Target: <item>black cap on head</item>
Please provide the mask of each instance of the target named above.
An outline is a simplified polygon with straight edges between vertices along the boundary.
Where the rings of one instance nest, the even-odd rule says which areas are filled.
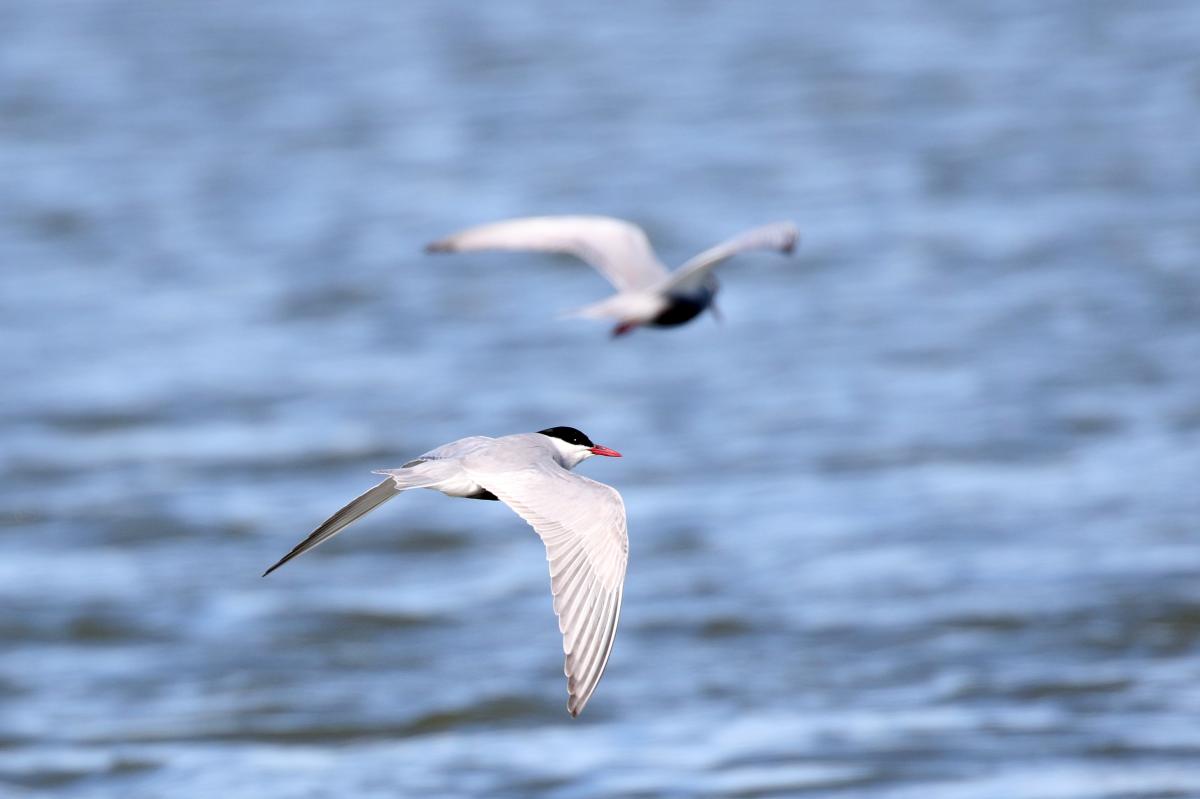
[[[595,446],[593,442],[582,432],[575,428],[564,426],[555,427],[544,429],[538,432],[544,435],[560,439],[568,443],[590,447]]]

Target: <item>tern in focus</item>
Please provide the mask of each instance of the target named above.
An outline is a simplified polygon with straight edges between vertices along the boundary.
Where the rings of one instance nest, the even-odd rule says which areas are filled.
[[[323,542],[391,498],[408,489],[428,488],[453,497],[503,501],[532,527],[545,545],[551,580],[553,606],[563,638],[564,672],[568,681],[568,712],[577,717],[597,687],[613,646],[620,609],[628,554],[628,543],[625,508],[620,494],[612,487],[572,473],[572,468],[593,455],[620,457],[617,451],[593,443],[585,434],[571,427],[553,427],[539,432],[498,437],[474,436],[451,442],[419,456],[398,469],[380,470],[386,479],[346,505],[264,573],[263,577]]]
[[[616,295],[566,314],[571,316],[617,319],[613,335],[622,335],[640,326],[669,327],[685,324],[709,307],[716,314],[714,299],[718,286],[712,269],[733,255],[746,251],[767,250],[791,253],[799,240],[798,230],[789,222],[777,222],[749,230],[699,253],[672,273],[659,261],[643,229],[629,222],[604,216],[549,216],[512,219],[473,227],[427,245],[426,252],[456,252],[486,250],[532,251],[569,254],[595,267],[617,290]]]

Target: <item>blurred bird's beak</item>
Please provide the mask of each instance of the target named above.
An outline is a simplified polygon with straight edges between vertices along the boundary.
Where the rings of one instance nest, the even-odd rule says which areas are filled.
[[[620,453],[605,446],[597,445],[591,448],[590,452],[597,455],[612,457],[622,457]]]

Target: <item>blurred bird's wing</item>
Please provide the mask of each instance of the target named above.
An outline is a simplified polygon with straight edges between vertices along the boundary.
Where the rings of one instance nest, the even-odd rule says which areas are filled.
[[[699,287],[717,265],[734,255],[742,252],[756,250],[772,250],[790,254],[794,249],[799,238],[798,229],[791,222],[778,222],[751,229],[704,251],[690,259],[674,272],[657,288],[665,292],[685,292]]]
[[[500,499],[532,526],[545,545],[551,580],[554,608],[562,635],[569,697],[567,708],[573,717],[579,714],[596,688],[612,650],[620,611],[628,554],[628,543],[625,508],[620,494],[614,488],[572,473],[551,462],[539,462],[522,469],[489,473],[467,469],[473,479]]]
[[[567,254],[577,257],[595,268],[620,291],[643,288],[662,281],[669,273],[656,256],[644,232],[634,224],[614,218],[599,216],[546,216],[506,220],[467,229],[427,245],[427,252],[450,252],[486,250],[535,251]]]

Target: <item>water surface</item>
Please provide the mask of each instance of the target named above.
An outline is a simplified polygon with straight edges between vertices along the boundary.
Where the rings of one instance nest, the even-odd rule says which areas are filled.
[[[181,3],[9,3],[0,62],[0,526],[0,795],[77,797],[601,796],[1156,797],[1200,795],[1200,147],[1200,12],[1190,3],[1046,3],[646,4],[635,11],[536,4],[458,8],[435,2]],[[541,545],[505,507],[413,493],[264,581],[259,573],[384,468],[457,436],[530,430],[573,424],[627,456],[582,467],[626,497],[632,552],[620,635],[605,680],[580,720],[569,719]],[[797,258],[746,256],[722,270],[724,318],[610,342],[604,326],[554,321],[555,313],[603,297],[604,281],[562,259],[508,255],[424,257],[421,244],[466,225],[515,214],[612,213],[644,224],[670,264],[752,224],[794,218],[806,236]]]

